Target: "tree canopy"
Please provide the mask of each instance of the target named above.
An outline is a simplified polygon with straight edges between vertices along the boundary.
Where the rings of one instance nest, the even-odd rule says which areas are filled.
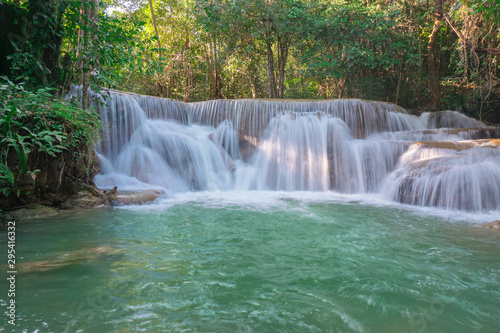
[[[498,75],[500,51],[500,0],[474,0],[470,1],[448,0],[421,1],[411,0],[348,1],[344,0],[182,0],[4,0],[1,8],[3,35],[10,36],[0,55],[8,61],[8,69],[4,65],[0,70],[13,81],[56,87],[63,91],[71,83],[112,88],[188,101],[227,98],[360,98],[394,102],[408,108],[419,109],[451,109],[464,111],[476,116],[491,115],[500,109],[500,92]]]

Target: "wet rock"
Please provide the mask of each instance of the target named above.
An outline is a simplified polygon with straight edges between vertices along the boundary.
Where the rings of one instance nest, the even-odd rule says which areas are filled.
[[[247,163],[251,161],[251,159],[257,150],[257,146],[253,143],[252,142],[250,137],[246,136],[242,136],[242,137],[239,142],[239,147],[243,161]]]
[[[440,111],[432,112],[428,114],[428,121],[427,126],[430,128],[461,128],[484,127],[484,124],[475,119],[469,117],[464,114],[460,113],[456,111]]]
[[[441,129],[445,132],[451,135],[459,135],[465,139],[476,140],[481,139],[500,138],[500,128],[494,127],[490,127],[486,128],[453,128]],[[430,130],[428,132],[434,132],[436,131]]]
[[[87,191],[80,191],[65,201],[62,205],[62,209],[79,208],[94,208],[103,205],[103,201],[101,197],[94,196],[91,192]]]
[[[104,205],[104,198],[103,200],[104,193],[100,190],[93,186],[85,184],[78,184],[77,187],[78,187],[75,191],[76,193],[70,196],[67,200],[62,203],[61,208],[65,209],[78,208],[93,208]]]
[[[500,222],[499,220],[495,220],[495,221],[482,225],[483,228],[489,229],[493,229],[500,230]]]
[[[53,208],[42,205],[37,205],[29,207],[23,208],[9,212],[9,214],[13,216],[16,220],[23,220],[37,218],[51,217],[52,216],[58,215],[58,210]]]
[[[45,272],[72,265],[80,264],[86,261],[94,260],[106,256],[120,254],[123,250],[106,246],[100,246],[98,247],[88,248],[80,250],[62,253],[48,260],[37,261],[33,262],[25,262],[21,263],[17,266],[19,273]]]
[[[419,142],[414,144],[415,146],[419,146],[419,148],[428,149],[443,149],[454,150],[458,151],[467,150],[476,147],[480,147],[495,148],[500,146],[500,139],[482,139],[478,140],[458,141],[437,141]]]
[[[112,206],[128,205],[137,204],[143,204],[152,202],[159,198],[162,195],[166,193],[162,190],[156,189],[151,189],[142,191],[134,192],[123,192],[117,191],[116,186],[111,192],[106,194],[105,202]]]

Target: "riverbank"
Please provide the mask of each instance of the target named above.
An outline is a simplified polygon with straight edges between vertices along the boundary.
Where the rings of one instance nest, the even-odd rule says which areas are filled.
[[[0,87],[0,104],[2,108],[0,139],[0,210],[9,211],[19,208],[24,208],[39,204],[56,208],[88,208],[101,204],[103,193],[93,184],[93,177],[102,170],[94,149],[100,140],[101,126],[99,115],[93,109],[85,110],[74,104],[53,97],[53,89],[39,89],[33,92],[9,81],[3,80]]]

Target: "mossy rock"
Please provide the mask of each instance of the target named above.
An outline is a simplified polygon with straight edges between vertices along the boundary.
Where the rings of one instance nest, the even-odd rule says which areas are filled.
[[[54,208],[42,205],[35,205],[35,206],[23,208],[9,212],[9,214],[13,216],[17,220],[26,220],[30,219],[50,217],[58,215],[58,210],[54,209]]]
[[[103,201],[102,196],[98,196],[90,191],[83,190],[85,191],[80,191],[63,202],[61,208],[65,209],[78,208],[94,208],[103,205]]]

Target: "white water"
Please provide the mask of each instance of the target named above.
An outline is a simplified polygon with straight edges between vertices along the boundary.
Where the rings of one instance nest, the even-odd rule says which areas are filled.
[[[471,149],[459,151],[435,148],[430,149],[414,143],[407,152],[400,157],[399,168],[389,175],[386,180],[382,192],[390,199],[413,205],[430,206],[463,210],[479,211],[484,210],[500,210],[500,150],[497,146],[479,145]]]
[[[159,187],[166,190],[166,197],[192,191],[239,191],[294,191],[333,192],[373,197],[414,205],[454,210],[482,212],[500,210],[500,150],[495,146],[484,147],[478,145],[466,150],[427,148],[413,144],[420,141],[458,141],[496,137],[500,134],[497,129],[487,128],[481,123],[456,112],[425,113],[420,117],[407,114],[405,110],[392,104],[357,100],[310,101],[223,100],[187,104],[166,99],[110,91],[104,105],[97,105],[101,114],[103,126],[103,141],[98,149],[103,166],[101,175],[96,176],[95,181],[100,188],[139,189],[149,187]],[[74,88],[73,95],[80,95],[78,88]]]

